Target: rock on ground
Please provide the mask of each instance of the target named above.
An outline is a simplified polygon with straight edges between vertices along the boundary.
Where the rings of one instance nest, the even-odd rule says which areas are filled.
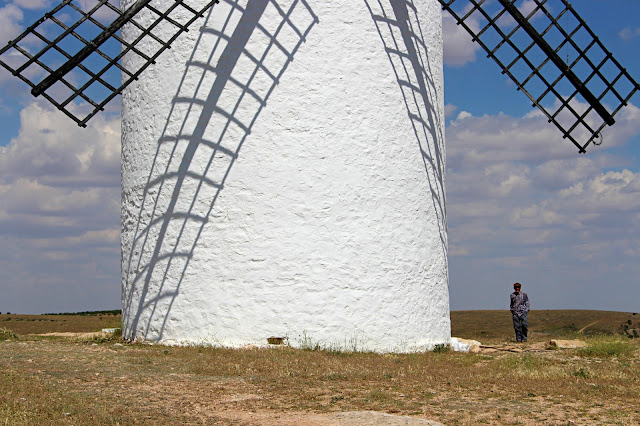
[[[586,347],[587,343],[583,341],[579,340],[564,340],[554,339],[549,342],[549,346],[564,349],[570,349]]]

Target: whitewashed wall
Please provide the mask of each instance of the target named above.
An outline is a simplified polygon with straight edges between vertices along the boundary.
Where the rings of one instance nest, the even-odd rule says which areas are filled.
[[[437,0],[306,0],[222,0],[205,20],[200,20],[123,94],[122,221],[123,336],[172,343],[202,343],[236,346],[265,343],[269,336],[288,337],[291,344],[383,351],[414,351],[450,341],[444,178],[444,138],[441,15]]]

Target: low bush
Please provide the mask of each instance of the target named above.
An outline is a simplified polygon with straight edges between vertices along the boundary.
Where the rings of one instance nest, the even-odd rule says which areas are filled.
[[[436,344],[432,351],[438,353],[449,352],[450,350],[449,346],[445,344]]]
[[[6,328],[0,328],[0,341],[5,340],[13,340],[18,338],[18,336],[10,330]]]

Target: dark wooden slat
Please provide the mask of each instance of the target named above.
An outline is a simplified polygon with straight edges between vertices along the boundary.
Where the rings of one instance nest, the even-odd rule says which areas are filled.
[[[514,5],[514,4],[507,0],[498,0],[503,6],[512,16],[516,21],[536,43],[558,68],[566,76],[568,80],[609,126],[613,125],[615,121],[611,115],[598,100],[588,89],[548,43],[544,39],[526,19]]]
[[[128,9],[121,15],[104,31],[96,37],[69,60],[35,87],[31,90],[32,95],[37,97],[89,56],[100,46],[105,42],[123,26],[137,13],[148,4],[152,0],[137,0],[135,4]]]

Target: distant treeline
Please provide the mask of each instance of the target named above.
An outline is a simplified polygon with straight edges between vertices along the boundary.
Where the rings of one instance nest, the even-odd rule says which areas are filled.
[[[76,312],[54,313],[46,313],[41,315],[85,315],[83,316],[92,315],[116,315],[121,314],[121,310],[105,310],[103,311],[90,311]]]

